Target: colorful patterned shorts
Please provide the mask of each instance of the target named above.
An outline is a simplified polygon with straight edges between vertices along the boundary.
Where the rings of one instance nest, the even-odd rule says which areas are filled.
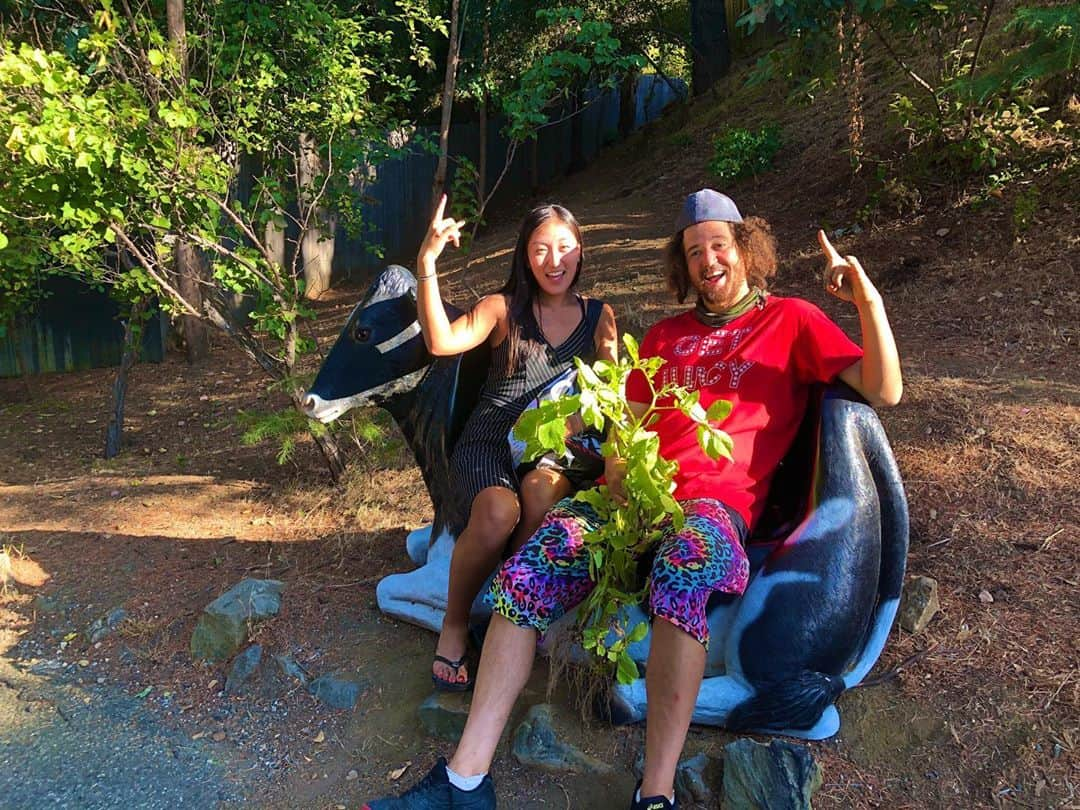
[[[683,528],[677,533],[668,521],[656,549],[649,576],[649,607],[652,615],[662,617],[708,647],[707,603],[712,592],[741,594],[748,582],[749,567],[742,543],[742,533],[723,504],[713,499],[696,499],[681,502],[686,519]],[[586,598],[593,587],[583,537],[597,526],[600,520],[590,505],[565,498],[550,511],[536,533],[498,570],[487,598],[494,610],[515,624],[545,632],[549,625]]]

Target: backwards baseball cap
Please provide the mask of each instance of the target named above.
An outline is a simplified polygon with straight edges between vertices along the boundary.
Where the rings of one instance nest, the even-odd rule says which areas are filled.
[[[675,232],[679,233],[689,226],[706,221],[719,221],[735,223],[742,223],[743,219],[733,200],[727,196],[712,189],[705,188],[693,193],[687,196],[675,225]]]

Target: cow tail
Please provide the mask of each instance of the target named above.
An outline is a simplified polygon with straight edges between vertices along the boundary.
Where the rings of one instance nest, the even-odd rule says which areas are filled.
[[[818,672],[805,671],[796,677],[782,681],[757,686],[754,695],[734,708],[724,722],[724,727],[732,731],[782,731],[786,729],[808,730],[818,722],[824,712],[846,688],[843,679]]]

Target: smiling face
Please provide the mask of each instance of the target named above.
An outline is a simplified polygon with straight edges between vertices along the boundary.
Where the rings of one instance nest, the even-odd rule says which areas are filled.
[[[537,227],[530,235],[527,246],[527,254],[530,268],[542,293],[551,296],[565,295],[570,289],[580,267],[581,255],[581,248],[572,228],[553,217]]]
[[[683,250],[690,282],[710,311],[721,312],[731,308],[749,292],[746,269],[736,245],[734,232],[730,223],[718,221],[705,221],[687,227],[682,234]]]

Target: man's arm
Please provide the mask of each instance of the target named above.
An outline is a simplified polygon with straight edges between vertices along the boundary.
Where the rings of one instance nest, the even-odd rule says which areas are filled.
[[[856,258],[851,256],[842,257],[830,243],[824,231],[819,230],[818,239],[829,263],[825,276],[825,288],[842,300],[853,302],[859,314],[862,337],[863,358],[839,373],[839,378],[855,389],[874,406],[894,406],[900,401],[903,387],[898,352],[881,296]]]

